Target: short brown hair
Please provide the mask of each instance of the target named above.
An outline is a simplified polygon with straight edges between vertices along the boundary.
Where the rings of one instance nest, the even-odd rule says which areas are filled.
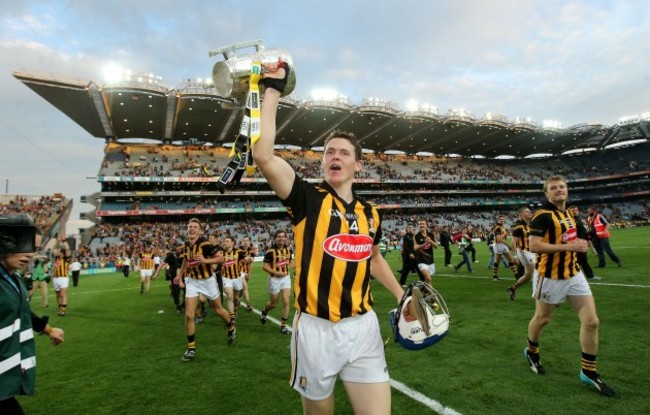
[[[336,138],[340,138],[348,140],[353,146],[355,150],[355,156],[357,161],[362,160],[362,149],[360,144],[356,136],[352,133],[340,130],[333,130],[325,140],[323,147],[326,149],[328,144],[332,139]]]

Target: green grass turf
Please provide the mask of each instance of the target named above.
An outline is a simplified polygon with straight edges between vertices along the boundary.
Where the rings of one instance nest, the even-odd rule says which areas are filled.
[[[410,352],[389,340],[386,351],[391,377],[427,398],[462,414],[650,414],[648,370],[650,337],[647,299],[650,292],[646,262],[650,256],[650,227],[615,230],[610,241],[625,266],[594,269],[603,279],[592,284],[601,322],[598,371],[620,391],[620,398],[603,398],[579,381],[580,355],[578,318],[567,303],[558,308],[540,343],[543,362],[549,374],[540,377],[530,372],[523,358],[528,323],[534,309],[530,285],[520,288],[517,301],[511,302],[505,290],[513,280],[509,270],[500,269],[500,282],[493,282],[487,266],[488,252],[484,243],[477,244],[479,263],[474,264],[475,274],[442,267],[442,249],[436,251],[437,274],[433,284],[443,295],[452,313],[452,331],[443,341],[422,351]],[[165,281],[154,281],[150,295],[139,295],[139,279],[134,273],[127,279],[118,274],[81,277],[80,287],[69,288],[69,316],[56,317],[55,300],[51,295],[49,312],[53,324],[64,328],[67,342],[55,348],[49,345],[46,338],[37,336],[37,395],[19,399],[28,414],[301,414],[300,396],[288,386],[290,336],[283,336],[271,321],[262,327],[257,314],[239,311],[237,345],[228,348],[224,324],[212,313],[197,329],[197,358],[188,364],[180,361],[186,345],[182,315],[175,313]],[[436,413],[431,409],[393,388],[393,414]],[[396,302],[384,288],[375,283],[374,292],[384,337],[390,336],[388,312]],[[266,281],[258,262],[254,267],[250,291],[256,310],[266,302]],[[340,382],[335,392],[337,414],[352,413]],[[387,256],[394,271],[400,267],[399,254],[394,252]],[[39,314],[43,312],[34,298],[34,310]],[[280,318],[277,308],[270,315]]]

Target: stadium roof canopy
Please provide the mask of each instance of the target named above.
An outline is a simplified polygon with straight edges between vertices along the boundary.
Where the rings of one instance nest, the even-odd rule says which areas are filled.
[[[322,145],[330,131],[337,129],[353,132],[359,138],[364,148],[379,152],[391,150],[409,153],[428,152],[440,155],[453,154],[491,158],[507,155],[520,158],[536,154],[558,155],[570,151],[604,148],[609,145],[650,139],[650,116],[645,115],[616,125],[580,124],[566,128],[544,127],[530,119],[518,118],[510,120],[504,115],[488,113],[479,118],[464,110],[451,110],[445,115],[438,114],[436,109],[421,107],[412,111],[402,111],[393,103],[379,99],[364,99],[360,105],[354,105],[347,99],[299,101],[289,96],[282,99],[279,111],[277,144],[310,148]],[[188,80],[178,89],[169,89],[147,79],[99,86],[94,82],[26,72],[13,72],[14,76],[73,120],[94,137],[121,142],[128,139],[151,139],[162,143],[185,142],[222,144],[231,143],[238,132],[242,111],[231,99],[220,96],[212,86]]]

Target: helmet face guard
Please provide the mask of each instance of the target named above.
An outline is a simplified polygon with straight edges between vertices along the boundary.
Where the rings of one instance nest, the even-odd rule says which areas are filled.
[[[14,214],[10,215],[4,215],[0,216],[0,254],[23,253],[35,252],[35,243],[37,228],[29,215],[23,214]]]
[[[393,330],[393,336],[395,341],[408,350],[420,350],[441,341],[450,331],[450,314],[442,296],[432,287],[424,282],[419,281],[410,284],[406,289],[397,309],[393,310],[389,313]],[[404,318],[402,312],[407,307],[414,320],[409,322]]]

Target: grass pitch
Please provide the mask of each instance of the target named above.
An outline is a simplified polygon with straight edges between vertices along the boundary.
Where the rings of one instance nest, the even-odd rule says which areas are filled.
[[[618,398],[605,398],[579,381],[580,360],[579,321],[568,303],[557,308],[552,322],[546,328],[540,345],[546,376],[532,374],[521,355],[526,343],[527,324],[534,310],[530,284],[519,289],[517,302],[509,300],[506,290],[513,280],[509,270],[500,268],[500,282],[493,282],[487,266],[488,254],[486,244],[477,244],[478,258],[474,274],[442,267],[442,250],[436,250],[437,273],[433,284],[445,298],[452,315],[452,332],[440,343],[416,353],[401,348],[390,339],[385,349],[393,385],[393,414],[455,413],[465,414],[581,414],[650,413],[648,369],[650,338],[647,299],[650,292],[646,263],[650,253],[650,227],[615,230],[611,244],[625,265],[594,270],[603,279],[592,284],[601,323],[598,368],[604,378],[621,392]],[[186,345],[182,314],[176,314],[165,281],[154,281],[150,295],[139,295],[139,277],[134,273],[128,279],[118,274],[81,277],[80,287],[69,288],[68,317],[57,317],[52,290],[49,309],[43,311],[34,297],[34,312],[51,315],[51,323],[66,330],[66,343],[52,348],[44,337],[37,337],[37,396],[18,398],[28,414],[265,414],[302,414],[299,395],[288,386],[290,366],[289,337],[280,334],[279,327],[271,322],[262,326],[256,312],[239,311],[237,344],[228,348],[224,323],[213,313],[197,329],[197,358],[188,364],[180,361]],[[390,337],[388,311],[396,305],[393,297],[377,283],[373,289],[384,336]],[[266,278],[256,262],[250,288],[253,306],[258,310],[266,303]],[[335,392],[337,414],[352,414],[341,384]],[[399,253],[390,253],[387,258],[395,271],[400,267]],[[595,256],[589,256],[592,266],[596,266]],[[277,308],[270,316],[280,318]]]

